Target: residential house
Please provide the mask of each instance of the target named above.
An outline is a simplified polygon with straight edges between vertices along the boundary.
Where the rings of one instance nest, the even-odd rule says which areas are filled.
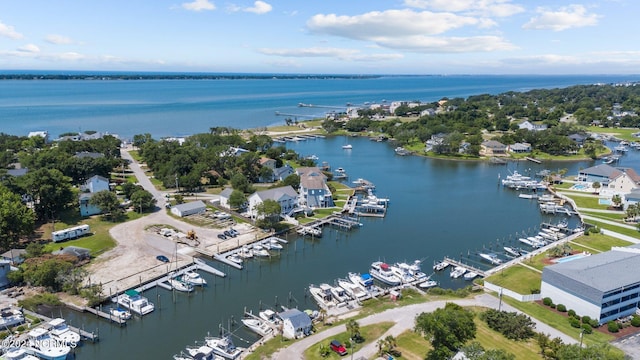
[[[84,151],[82,152],[76,152],[74,156],[76,158],[84,159],[85,158],[93,158],[91,159],[103,158],[104,156],[104,154],[96,152],[92,152]]]
[[[608,187],[609,183],[614,179],[620,176],[624,172],[632,171],[632,173],[628,174],[629,178],[633,180],[638,175],[631,169],[627,169],[624,171],[611,166],[607,164],[598,164],[598,165],[584,169],[579,171],[577,179],[579,181],[592,182],[598,182],[604,187]],[[625,182],[628,182],[628,180],[620,179],[617,185],[622,187]]]
[[[102,212],[100,208],[90,203],[90,201],[94,194],[100,191],[110,190],[109,184],[109,180],[103,176],[95,175],[87,180],[84,184],[80,186],[79,204],[80,208],[80,212],[81,216],[89,216],[99,214]]]
[[[293,309],[289,309],[277,314],[283,321],[282,335],[289,339],[295,339],[302,338],[311,334],[312,328],[313,327],[311,319],[306,313],[294,308]]]
[[[634,270],[640,268],[640,244],[635,244],[627,247],[614,247],[609,251],[544,267],[542,275],[541,296],[551,298],[554,304],[563,304],[568,308],[572,309],[580,316],[588,316],[602,324],[627,316],[634,314],[640,304],[640,272]]]
[[[27,174],[28,170],[27,168],[18,168],[14,169],[7,169],[7,175],[13,176],[14,177],[18,177],[23,176]]]
[[[68,247],[64,247],[60,248],[60,250],[52,252],[53,255],[70,255],[74,256],[80,260],[86,260],[90,258],[90,249],[74,246],[66,246]]]
[[[507,153],[507,146],[497,141],[493,140],[486,140],[481,143],[480,148],[480,156],[505,156]]]
[[[7,276],[11,269],[11,265],[9,261],[7,260],[0,260],[0,289],[7,287],[10,283]]]
[[[508,151],[515,153],[530,153],[532,150],[531,144],[527,143],[514,143],[514,144],[508,146]]]
[[[607,188],[612,192],[618,194],[625,194],[630,192],[640,186],[640,176],[633,169],[629,168],[615,168],[620,171],[616,173],[614,172],[611,176]]]
[[[274,176],[274,181],[282,181],[289,176],[295,173],[294,169],[288,164],[286,164],[281,167],[274,169],[274,171],[273,178]]]
[[[587,138],[587,137],[588,136],[576,133],[575,133],[573,134],[567,136],[567,137],[574,142],[580,146],[582,146]]]
[[[444,141],[446,134],[442,133],[436,133],[438,134],[433,134],[430,139],[425,142],[426,147],[426,151],[432,151],[435,146],[441,145],[445,142]]]
[[[26,250],[24,249],[11,249],[2,254],[2,259],[5,260],[9,261],[11,264],[15,266],[21,264],[24,260],[26,252]]]
[[[233,191],[233,188],[227,187],[219,194],[220,204],[221,207],[228,209],[232,208],[229,204],[229,199]]]
[[[261,158],[258,162],[261,166],[269,169],[273,172],[271,176],[267,178],[263,178],[262,176],[259,178],[259,182],[273,182],[275,177],[274,177],[273,173],[275,172],[276,166],[276,160],[268,158]]]
[[[28,135],[29,138],[38,136],[43,138],[45,143],[48,143],[49,141],[49,135],[47,131],[32,131],[34,132],[29,132]]]
[[[547,129],[548,128],[546,124],[537,124],[526,120],[518,125],[519,129],[524,129],[532,131],[542,131]]]
[[[236,157],[248,152],[250,151],[239,147],[230,147],[230,148],[222,153],[221,152],[221,156],[234,156]]]
[[[298,193],[290,186],[283,186],[285,187],[280,187],[256,192],[249,196],[248,200],[249,202],[249,216],[253,218],[257,218],[257,206],[268,199],[276,201],[281,207],[281,215],[283,216],[292,212],[298,205]]]
[[[310,208],[322,208],[335,206],[334,204],[331,192],[326,182],[327,178],[318,167],[301,167],[295,170],[300,177],[299,202],[301,206],[306,206]]]
[[[183,217],[191,215],[196,214],[202,213],[206,211],[206,206],[203,201],[199,200],[191,202],[176,205],[171,208],[171,213],[175,214],[176,216]]]

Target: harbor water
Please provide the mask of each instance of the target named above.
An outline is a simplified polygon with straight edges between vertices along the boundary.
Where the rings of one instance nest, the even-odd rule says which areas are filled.
[[[499,186],[499,175],[503,178],[511,172],[534,173],[544,168],[555,170],[566,168],[574,175],[581,168],[591,166],[593,162],[535,164],[530,162],[514,162],[507,165],[492,165],[486,162],[437,160],[416,156],[397,156],[393,144],[373,142],[365,138],[348,138],[338,137],[303,141],[286,144],[301,154],[318,156],[320,163],[326,161],[334,168],[342,167],[349,176],[347,183],[362,177],[376,184],[376,195],[391,199],[386,218],[359,218],[364,226],[348,231],[326,227],[321,239],[302,238],[292,235],[287,236],[288,243],[280,254],[268,259],[254,259],[247,262],[244,270],[238,270],[214,261],[209,263],[228,274],[224,279],[203,274],[210,285],[189,295],[158,289],[146,290],[145,295],[156,304],[156,311],[141,318],[135,318],[122,328],[90,315],[68,311],[64,314],[72,324],[90,331],[98,329],[101,341],[76,349],[77,358],[96,359],[166,358],[207,335],[218,335],[221,326],[232,329],[236,346],[247,346],[259,338],[243,329],[239,321],[245,309],[257,312],[260,308],[281,306],[315,309],[316,305],[306,291],[309,284],[330,283],[350,272],[367,272],[372,261],[381,260],[389,262],[423,260],[423,270],[429,274],[434,262],[447,256],[484,269],[490,265],[477,256],[479,252],[500,252],[503,246],[521,246],[517,242],[518,234],[536,232],[540,222],[558,222],[567,216],[541,215],[536,201],[518,198],[518,192]],[[432,277],[444,287],[457,288],[470,284],[462,279],[451,280],[447,270]],[[353,146],[351,150],[341,149],[347,141]]]

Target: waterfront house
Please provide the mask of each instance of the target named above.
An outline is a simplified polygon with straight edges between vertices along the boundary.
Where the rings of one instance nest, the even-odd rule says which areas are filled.
[[[176,205],[171,208],[171,213],[175,214],[176,216],[183,217],[191,215],[196,214],[202,213],[206,211],[206,206],[203,201],[199,200],[191,202]]]
[[[301,167],[296,169],[296,174],[300,176],[299,202],[301,206],[306,206],[310,208],[323,208],[335,206],[334,205],[332,194],[326,182],[327,178],[318,167]]]
[[[539,124],[531,122],[527,120],[526,120],[518,125],[519,129],[524,129],[532,131],[542,131],[547,129],[547,125],[545,124]]]
[[[290,186],[283,186],[285,187],[280,187],[256,192],[250,195],[248,199],[249,205],[249,216],[254,219],[257,218],[257,207],[266,200],[272,200],[277,202],[281,207],[281,216],[289,215],[298,205],[298,193]]]
[[[222,153],[221,152],[221,156],[234,156],[236,157],[248,152],[250,151],[239,147],[230,147],[230,148]]]
[[[632,168],[616,168],[606,164],[600,164],[586,169],[580,170],[577,179],[578,181],[593,182],[598,182],[602,185],[603,189],[610,193],[624,194],[640,186],[640,177]]]
[[[274,181],[282,181],[288,177],[289,176],[295,173],[294,169],[288,164],[286,164],[281,167],[277,168],[274,169],[273,174]]]
[[[229,200],[230,196],[233,192],[233,188],[229,187],[226,187],[219,195],[219,205],[224,208],[229,209],[230,209]]]
[[[518,153],[530,153],[532,150],[531,144],[527,143],[515,143],[513,144],[508,146],[508,150],[509,152]]]
[[[480,148],[480,156],[505,156],[507,153],[507,146],[497,141],[493,140],[486,140],[481,143]]]
[[[581,134],[575,133],[567,136],[568,138],[577,144],[577,145],[582,146],[587,138],[587,136]]]
[[[86,180],[84,184],[80,186],[80,191],[79,200],[80,214],[84,217],[99,214],[102,212],[100,208],[90,203],[90,201],[94,194],[100,191],[110,191],[109,183],[108,179],[100,175],[96,175]]]
[[[282,333],[285,338],[294,339],[302,338],[311,334],[312,328],[312,322],[310,318],[306,313],[294,308],[295,309],[289,309],[277,314],[282,319],[283,323]]]
[[[38,136],[43,138],[45,143],[48,143],[49,141],[49,135],[47,131],[32,131],[34,132],[29,132],[28,135],[29,138]]]
[[[266,168],[271,170],[271,175],[269,176],[264,176],[266,177],[260,176],[259,178],[259,182],[273,182],[274,180],[274,173],[276,166],[276,160],[268,158],[260,158],[258,162],[261,167]]]
[[[610,251],[568,261],[544,267],[542,275],[541,296],[550,298],[556,304],[564,304],[568,309],[572,309],[580,316],[588,316],[602,324],[627,316],[634,314],[640,304],[640,274],[637,270],[640,266],[640,243],[626,247],[613,247]]]

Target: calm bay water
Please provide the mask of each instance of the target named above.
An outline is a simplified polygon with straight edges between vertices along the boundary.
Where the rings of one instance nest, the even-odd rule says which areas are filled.
[[[583,84],[637,81],[640,76],[591,75],[577,76],[394,76],[366,79],[294,79],[230,80],[141,80],[137,81],[105,80],[0,80],[0,131],[11,134],[24,135],[31,131],[47,130],[53,139],[62,133],[92,130],[117,134],[124,138],[131,138],[134,134],[151,133],[154,137],[181,136],[204,132],[215,126],[229,126],[237,128],[254,128],[284,123],[284,117],[275,115],[276,110],[282,113],[320,117],[330,110],[338,111],[348,103],[356,104],[403,100],[435,101],[445,97],[459,97],[487,93],[494,94],[510,91],[525,91],[538,88],[552,88]],[[297,108],[299,102],[335,107],[331,108]],[[299,116],[297,120],[304,120],[310,117]]]
[[[190,295],[176,294],[175,302],[170,292],[160,289],[144,293],[156,304],[156,311],[121,328],[87,315],[64,310],[64,316],[75,326],[99,330],[101,341],[95,344],[86,344],[75,351],[79,359],[165,359],[208,334],[217,335],[219,326],[241,317],[244,309],[257,311],[260,304],[273,307],[276,303],[303,309],[316,307],[304,290],[311,283],[330,282],[350,271],[366,272],[371,262],[382,259],[390,262],[421,259],[428,274],[433,261],[449,256],[480,266],[487,266],[478,259],[477,252],[501,249],[505,244],[516,244],[517,234],[531,232],[543,221],[557,221],[561,219],[541,215],[535,202],[519,199],[516,193],[498,186],[498,175],[505,176],[511,171],[534,173],[543,168],[555,169],[566,168],[574,175],[580,167],[592,166],[593,162],[536,164],[523,162],[495,167],[486,163],[436,160],[413,156],[399,157],[394,154],[392,144],[371,142],[363,138],[327,138],[286,145],[305,155],[315,154],[334,168],[343,167],[352,179],[364,178],[376,183],[378,196],[391,198],[391,205],[385,219],[362,218],[363,227],[347,232],[327,228],[321,240],[289,238],[290,243],[280,255],[269,260],[253,260],[241,271],[216,263],[211,263],[229,275],[222,280],[203,273],[210,285]],[[79,81],[0,81],[0,124],[2,132],[23,135],[30,131],[48,130],[54,137],[63,132],[83,130],[105,131],[127,137],[149,131],[154,137],[184,135],[207,131],[212,126],[251,128],[283,122],[274,112],[320,115],[328,109],[297,108],[299,102],[336,106],[352,103],[410,100],[434,101],[441,98],[547,87],[561,87],[577,84],[638,80],[630,77],[598,76],[548,76],[453,76],[448,77],[394,77],[360,80]],[[447,272],[433,276],[442,286],[456,288],[468,284],[461,280],[452,281]],[[243,347],[257,338],[240,328],[234,328],[236,345]],[[639,157],[633,152],[622,159],[621,166],[636,166]],[[354,150],[346,151],[340,147],[348,140]]]

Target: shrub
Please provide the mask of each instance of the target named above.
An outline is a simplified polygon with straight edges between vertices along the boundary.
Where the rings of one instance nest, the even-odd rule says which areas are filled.
[[[600,326],[599,321],[595,319],[591,319],[591,322],[590,320],[589,324],[592,328],[596,328]]]
[[[530,293],[533,294],[540,294],[540,289],[538,288],[532,288],[534,289],[530,289]]]
[[[581,326],[581,324],[579,320],[574,317],[570,317],[569,320],[570,325],[575,328],[580,328]]]
[[[558,304],[556,307],[557,310],[561,312],[565,312],[567,311],[566,306],[562,304]]]
[[[553,303],[549,305],[552,309],[555,309],[556,308],[556,304],[553,304]]]
[[[588,324],[584,323],[586,324],[582,324],[582,327],[584,334],[591,334],[593,332],[592,327]]]
[[[16,329],[18,332],[23,332],[25,330],[25,326],[23,325],[18,326]]]
[[[614,333],[618,332],[619,330],[619,326],[617,322],[613,321],[609,321],[607,325],[608,329],[609,332]]]
[[[632,326],[636,327],[640,327],[640,316],[635,315],[630,322]]]
[[[543,304],[546,306],[551,306],[553,303],[552,299],[548,297],[544,297],[546,298],[543,298]]]
[[[576,317],[576,313],[573,309],[569,309],[567,313],[568,313],[568,316],[572,317]]]
[[[592,319],[589,316],[585,315],[586,316],[582,316],[581,321],[586,324],[590,324]]]

